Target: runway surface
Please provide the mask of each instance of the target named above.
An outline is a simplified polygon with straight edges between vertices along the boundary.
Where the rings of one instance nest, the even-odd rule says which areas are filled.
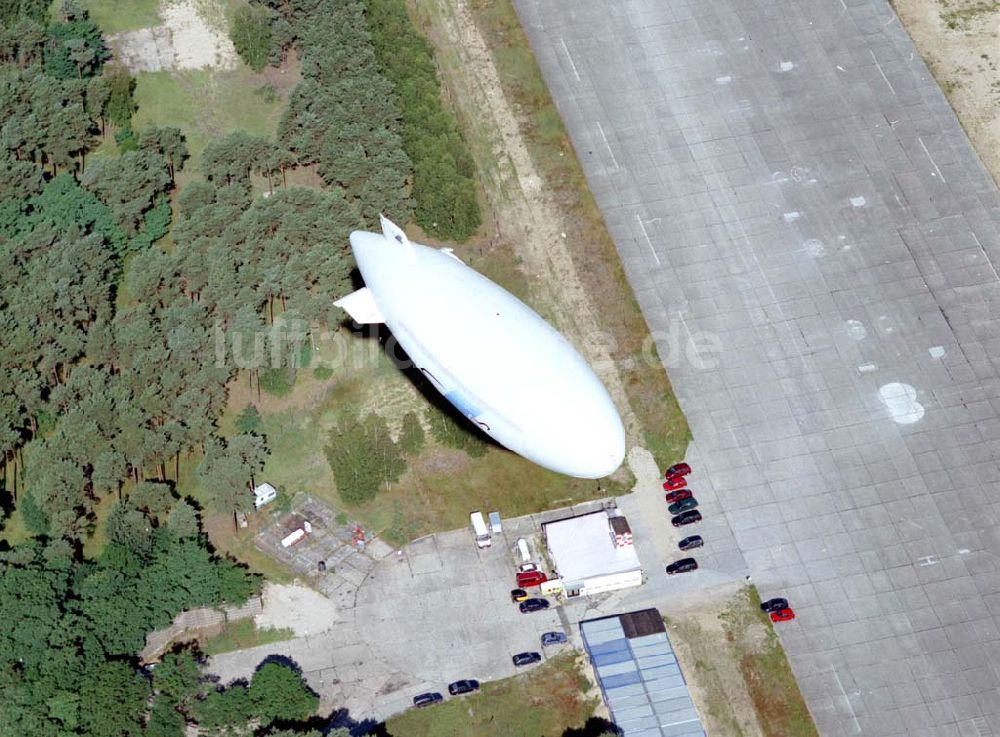
[[[694,433],[695,490],[705,511],[703,565],[735,576],[750,571],[763,595],[787,595],[799,618],[778,628],[811,711],[823,735],[1000,735],[1000,379],[1000,287],[1000,204],[996,188],[890,6],[883,0],[717,1],[643,0],[514,0]]]

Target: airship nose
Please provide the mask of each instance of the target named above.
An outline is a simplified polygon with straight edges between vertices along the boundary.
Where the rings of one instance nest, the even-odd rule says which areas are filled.
[[[599,478],[607,476],[615,472],[622,464],[625,454],[625,441],[624,430],[620,420],[616,415],[612,420],[593,430],[582,443],[576,462],[581,473],[573,474],[585,478]]]
[[[615,472],[623,462],[625,453],[625,442],[624,429],[617,412],[613,411],[584,419],[569,419],[562,423],[543,429],[537,427],[538,432],[525,437],[525,448],[522,453],[536,462],[557,472],[580,478],[602,478]]]

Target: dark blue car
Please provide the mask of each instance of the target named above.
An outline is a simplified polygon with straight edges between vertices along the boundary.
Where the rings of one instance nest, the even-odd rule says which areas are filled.
[[[685,551],[697,548],[702,547],[704,543],[703,538],[699,535],[695,535],[684,538],[679,542],[678,546],[681,551]]]
[[[514,667],[519,667],[540,662],[542,659],[540,654],[536,652],[525,652],[514,655],[512,659]]]
[[[429,692],[427,693],[423,693],[418,695],[413,698],[413,705],[416,707],[424,707],[444,701],[441,693],[435,692]]]
[[[459,695],[479,690],[480,685],[478,681],[473,679],[467,679],[451,683],[448,687],[449,694],[453,696]]]
[[[552,645],[567,643],[567,636],[561,632],[546,632],[541,635],[541,645],[544,647]]]
[[[550,605],[549,601],[545,599],[535,598],[530,598],[520,603],[519,608],[521,613],[529,613],[548,609]]]

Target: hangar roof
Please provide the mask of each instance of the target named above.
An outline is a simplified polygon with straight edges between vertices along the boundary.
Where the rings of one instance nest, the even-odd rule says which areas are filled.
[[[642,611],[585,621],[580,626],[586,648],[614,722],[623,731],[624,737],[704,737],[705,733],[658,611],[653,608]]]
[[[547,523],[543,526],[549,551],[559,577],[565,581],[581,581],[597,576],[638,570],[641,566],[634,546],[616,547],[611,536],[608,513],[603,510],[593,513]]]

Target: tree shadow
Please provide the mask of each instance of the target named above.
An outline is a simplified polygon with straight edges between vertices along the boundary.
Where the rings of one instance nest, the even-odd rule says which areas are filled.
[[[622,733],[619,727],[612,722],[599,717],[590,717],[582,727],[568,729],[563,732],[562,737],[593,737],[620,736]]]
[[[329,734],[339,729],[346,729],[352,737],[390,737],[383,722],[368,718],[358,721],[351,717],[348,709],[342,708],[334,711],[324,720],[326,724],[322,730],[324,735]]]

